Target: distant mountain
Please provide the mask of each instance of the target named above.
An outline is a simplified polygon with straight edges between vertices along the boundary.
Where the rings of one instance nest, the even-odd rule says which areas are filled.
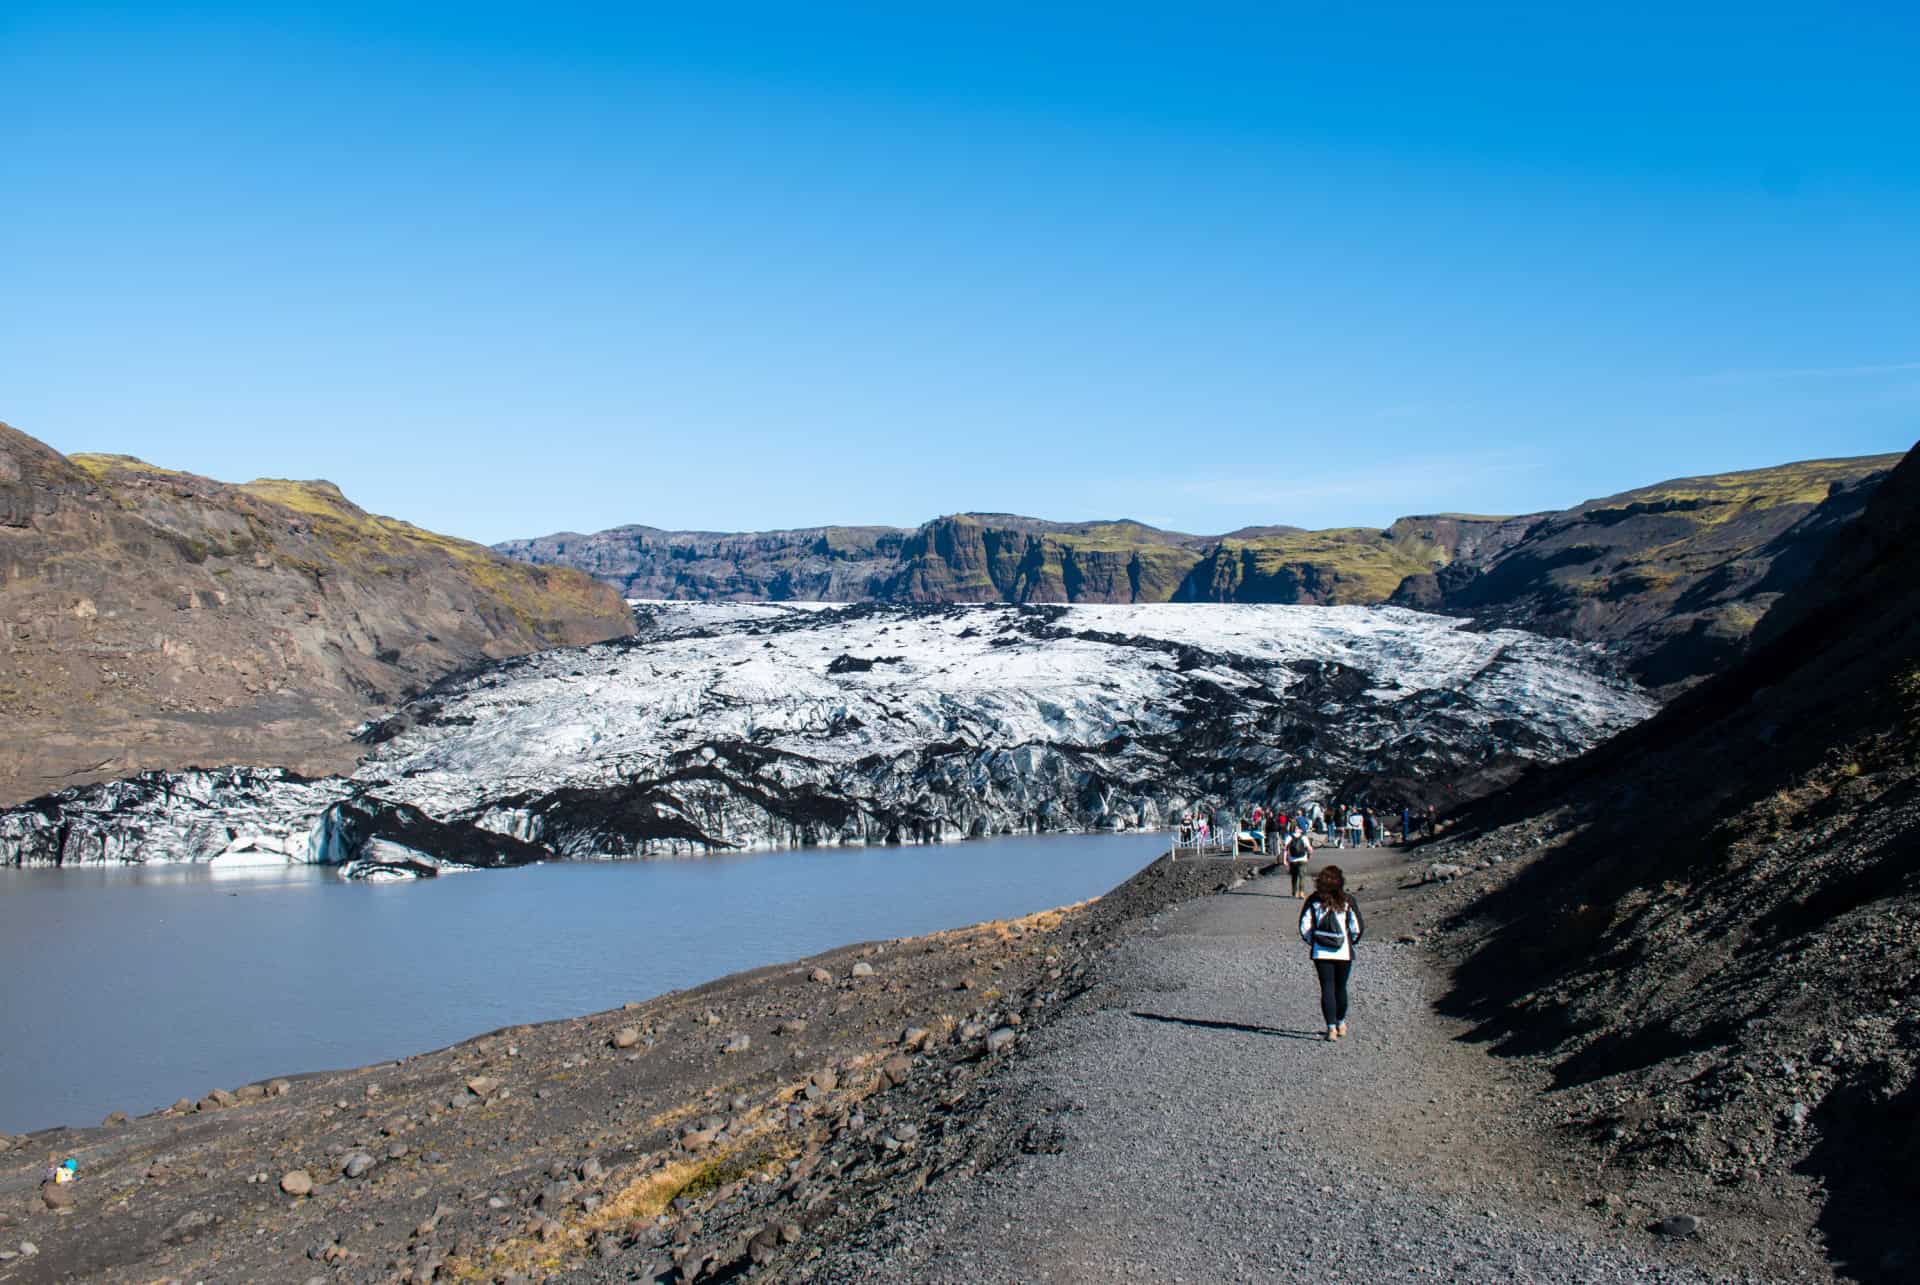
[[[1858,515],[1876,483],[1901,457],[1889,455],[1791,464],[1775,468],[1665,482],[1554,513],[1499,517],[1446,514],[1399,519],[1386,529],[1255,526],[1217,537],[1170,532],[1128,520],[1066,524],[1006,514],[970,513],[941,517],[912,530],[886,527],[828,527],[746,534],[675,532],[630,525],[591,535],[566,533],[494,546],[501,553],[535,564],[575,566],[637,599],[937,603],[1008,602],[1222,602],[1404,605],[1621,647],[1638,679],[1661,692],[1676,691],[1733,660],[1766,607],[1807,573],[1834,532]]]
[[[375,710],[477,662],[631,633],[631,618],[618,594],[570,568],[539,568],[357,508],[330,483],[265,480],[233,486],[116,455],[64,455],[0,423],[0,801],[22,799],[62,785],[121,776],[140,769],[251,761],[329,770],[351,763],[345,733]]]

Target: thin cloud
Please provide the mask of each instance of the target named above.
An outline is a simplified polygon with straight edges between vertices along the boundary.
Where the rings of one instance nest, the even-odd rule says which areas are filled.
[[[1715,383],[1805,379],[1838,379],[1920,372],[1920,361],[1852,366],[1763,369],[1720,372],[1690,376],[1693,382]]]

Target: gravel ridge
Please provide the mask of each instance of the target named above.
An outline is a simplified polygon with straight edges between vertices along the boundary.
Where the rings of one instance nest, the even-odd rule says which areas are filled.
[[[1750,1282],[1768,1278],[1709,1270],[1642,1231],[1608,1236],[1528,1190],[1529,1182],[1488,1180],[1489,1171],[1520,1171],[1522,1147],[1474,1104],[1497,1097],[1494,1084],[1463,1084],[1445,1052],[1435,1052],[1430,972],[1413,950],[1377,940],[1363,944],[1354,977],[1353,1036],[1331,1047],[1321,1039],[1317,992],[1293,927],[1297,906],[1278,879],[1264,879],[1159,915],[1102,960],[1099,983],[1076,1002],[1076,1010],[1034,1032],[975,1128],[1020,1137],[1012,1159],[980,1173],[928,1187],[793,1275],[815,1281],[1301,1281]]]

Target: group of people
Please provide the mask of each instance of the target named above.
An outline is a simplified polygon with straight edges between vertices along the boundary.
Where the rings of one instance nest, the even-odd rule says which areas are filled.
[[[1393,840],[1393,818],[1391,811],[1363,803],[1348,803],[1336,799],[1326,804],[1313,800],[1290,813],[1282,806],[1254,805],[1246,821],[1236,809],[1227,806],[1183,812],[1179,825],[1180,846],[1233,845],[1277,857],[1295,832],[1323,836],[1327,845],[1336,848],[1381,846]],[[1436,811],[1430,804],[1423,812],[1404,804],[1399,810],[1399,842],[1409,842],[1416,831],[1431,835],[1437,824]]]

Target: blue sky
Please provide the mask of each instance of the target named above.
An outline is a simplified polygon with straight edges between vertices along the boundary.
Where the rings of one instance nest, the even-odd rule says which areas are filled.
[[[366,507],[481,540],[621,524],[740,529],[858,521],[907,525],[961,508],[1140,519],[1200,532],[1258,523],[1373,524],[1421,510],[1532,511],[1675,475],[1907,448],[1920,434],[1920,16],[1914,5],[1572,7],[1056,5],[530,6],[37,5],[0,5],[0,417],[64,450],[116,450],[223,478],[328,476]]]

